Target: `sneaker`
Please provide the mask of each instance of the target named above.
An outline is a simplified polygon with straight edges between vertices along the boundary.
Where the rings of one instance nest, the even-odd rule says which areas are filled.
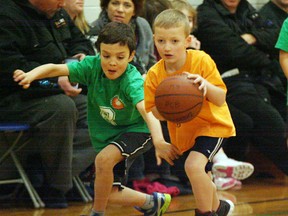
[[[233,178],[229,178],[215,177],[214,180],[214,182],[216,186],[217,190],[227,190],[235,186],[236,186],[238,180],[237,180]]]
[[[251,176],[254,171],[254,167],[252,164],[244,162],[237,161],[229,158],[229,159],[217,162],[214,163],[212,169],[213,174],[218,177],[230,177],[234,178],[238,180],[243,180]]]
[[[143,215],[145,216],[160,216],[164,213],[165,213],[169,206],[171,201],[171,196],[168,194],[164,194],[155,192],[152,194],[154,202],[154,207],[150,209],[146,210],[144,210],[138,207],[135,207],[137,210],[145,214]]]
[[[234,209],[234,205],[232,201],[228,200],[220,200],[220,204],[216,212],[217,215],[220,216],[230,216],[232,213]]]
[[[195,209],[195,216],[218,216],[213,210],[212,212],[210,211],[211,212],[200,213],[198,209]]]

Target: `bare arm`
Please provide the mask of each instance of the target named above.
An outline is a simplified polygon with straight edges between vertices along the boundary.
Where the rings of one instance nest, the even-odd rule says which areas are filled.
[[[282,50],[280,50],[279,53],[279,61],[282,69],[286,77],[287,79],[288,77],[288,52],[286,52]]]
[[[146,113],[144,105],[144,101],[140,101],[136,106],[138,110],[147,124],[151,134],[156,151],[156,155],[157,163],[159,166],[161,163],[161,158],[165,159],[170,165],[174,165],[173,160],[177,158],[181,154],[177,148],[169,143],[167,143],[164,139],[160,123],[153,115],[152,112]]]
[[[15,70],[14,73],[13,77],[15,82],[18,82],[18,84],[23,86],[23,88],[29,88],[31,83],[35,80],[40,79],[52,77],[63,76],[68,76],[69,72],[68,68],[66,64],[47,64],[34,68],[34,69],[30,71],[25,73],[24,71],[20,70]]]

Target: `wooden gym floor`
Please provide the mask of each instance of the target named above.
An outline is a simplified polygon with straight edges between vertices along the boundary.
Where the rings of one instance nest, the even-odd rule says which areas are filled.
[[[234,202],[235,206],[232,216],[243,216],[247,215],[262,216],[288,215],[288,181],[286,177],[268,178],[260,178],[252,177],[242,182],[242,187],[238,189],[232,189],[225,191],[218,191],[220,198],[225,199],[229,199]],[[91,203],[86,204],[82,202],[70,202],[68,209],[34,209],[31,204],[22,205],[10,203],[11,204],[7,204],[0,203],[0,215],[3,216],[72,216],[89,215]],[[184,196],[178,196],[173,198],[168,211],[163,215],[172,216],[194,216],[195,203],[194,200],[193,195],[188,195]],[[129,207],[109,206],[106,216],[140,216],[139,212]]]

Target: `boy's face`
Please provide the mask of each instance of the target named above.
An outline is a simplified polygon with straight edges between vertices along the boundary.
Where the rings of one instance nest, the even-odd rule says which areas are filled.
[[[186,49],[190,43],[191,39],[190,37],[185,35],[185,33],[184,26],[178,26],[180,27],[166,28],[168,29],[157,27],[155,28],[154,33],[154,39],[155,45],[159,54],[166,64],[170,64],[180,65],[185,63],[186,59]]]
[[[127,45],[120,45],[119,43],[115,44],[108,44],[102,43],[101,42],[100,47],[101,66],[107,78],[113,80],[119,78],[125,71],[129,62],[133,60],[134,55],[134,51],[130,56],[130,52],[129,49]]]

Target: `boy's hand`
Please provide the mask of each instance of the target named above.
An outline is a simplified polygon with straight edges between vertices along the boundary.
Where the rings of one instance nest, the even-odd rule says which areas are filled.
[[[18,82],[18,85],[22,85],[24,89],[25,89],[29,88],[31,83],[33,80],[29,74],[24,72],[25,71],[19,70],[18,69],[14,71],[13,77],[15,82]]]
[[[199,85],[199,90],[201,90],[202,91],[204,96],[206,95],[207,91],[207,83],[206,79],[205,79],[201,76],[198,74],[193,74],[186,72],[183,73],[186,74],[188,79],[193,79],[194,81],[192,82],[200,84]]]
[[[174,165],[173,160],[178,159],[181,154],[179,150],[173,145],[169,143],[168,143],[163,140],[164,141],[159,142],[154,145],[155,147],[155,152],[157,161],[157,165],[161,165],[162,161],[162,159],[165,159],[170,165]]]

